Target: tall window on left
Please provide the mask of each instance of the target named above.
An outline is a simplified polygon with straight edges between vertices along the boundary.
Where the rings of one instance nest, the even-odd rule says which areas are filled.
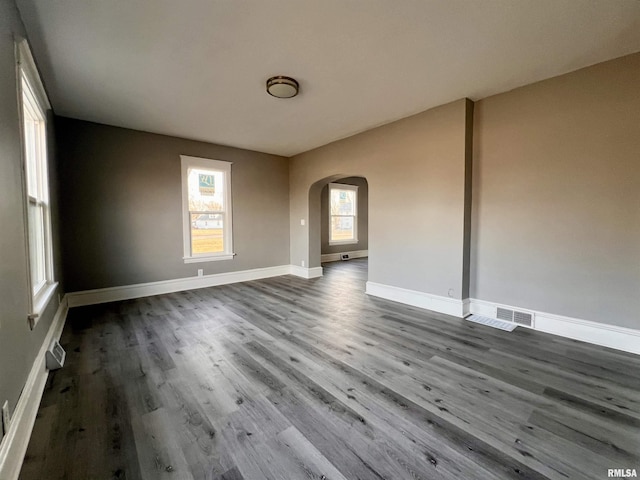
[[[28,248],[29,254],[29,280],[31,292],[30,324],[34,326],[38,317],[46,307],[55,290],[56,284],[54,280],[50,200],[47,161],[47,119],[46,112],[51,109],[26,42],[19,45],[19,85],[22,122],[24,180]]]

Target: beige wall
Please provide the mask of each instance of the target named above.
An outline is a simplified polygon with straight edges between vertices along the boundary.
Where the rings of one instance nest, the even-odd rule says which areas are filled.
[[[444,296],[450,293],[453,298],[462,298],[464,233],[466,121],[470,111],[470,102],[463,99],[319,148],[292,158],[290,166],[291,263],[297,265],[318,266],[320,261],[320,218],[319,190],[329,180],[349,176],[364,176],[369,186],[369,281]],[[309,220],[303,227],[300,223],[301,219]]]
[[[65,221],[63,235],[65,278],[68,291],[74,291],[134,284],[195,276],[201,267],[205,275],[289,264],[288,159],[281,157],[233,148],[58,117],[57,126],[60,149],[61,205]],[[228,161],[232,161],[233,233],[235,258],[231,260],[188,264],[183,263],[182,211],[180,154]]]
[[[27,285],[28,253],[26,248],[24,215],[25,199],[22,184],[21,167],[22,163],[20,121],[18,109],[16,75],[16,61],[14,53],[14,34],[17,40],[25,35],[24,28],[13,0],[0,0],[0,225],[2,230],[0,240],[0,405],[7,399],[13,412],[37,354],[44,340],[58,305],[56,294],[41,317],[34,330],[30,330],[27,322],[29,289]],[[49,152],[51,184],[52,222],[54,237],[54,269],[59,276],[60,270],[58,241],[57,188],[54,164],[55,153],[53,135],[49,132]]]
[[[640,147],[640,54],[635,54],[481,100],[475,105],[472,263],[471,267],[471,296],[479,299],[622,326],[640,328]]]
[[[359,177],[350,177],[342,179],[336,180],[332,183],[338,183],[358,186],[357,205],[357,232],[358,242],[353,244],[329,245],[329,186],[327,183],[322,189],[321,194],[321,254],[333,254],[354,251],[368,250],[368,184],[365,178]]]
[[[640,291],[640,53],[481,100],[474,105],[463,99],[322,147],[289,159],[249,151],[58,118],[60,155],[54,155],[52,135],[51,168],[54,245],[57,275],[67,283],[58,293],[192,276],[202,267],[209,274],[291,263],[320,266],[320,190],[328,181],[351,176],[366,177],[369,188],[369,281],[437,295],[479,299],[639,329]],[[27,326],[27,253],[25,245],[20,141],[13,38],[25,33],[13,0],[0,0],[0,222],[3,230],[0,240],[0,403],[7,398],[13,410],[58,304],[54,299],[33,332]],[[233,160],[235,261],[185,265],[182,261],[179,154]],[[62,204],[62,240],[59,236],[58,198]]]

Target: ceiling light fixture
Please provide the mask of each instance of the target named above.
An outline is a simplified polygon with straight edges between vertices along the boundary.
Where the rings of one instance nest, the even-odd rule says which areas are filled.
[[[266,90],[271,95],[278,98],[291,98],[297,95],[299,91],[299,84],[295,79],[285,76],[275,76],[268,79],[266,83]]]

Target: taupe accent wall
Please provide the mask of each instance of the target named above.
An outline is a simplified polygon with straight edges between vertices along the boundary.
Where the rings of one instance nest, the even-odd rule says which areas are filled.
[[[472,255],[470,284],[472,297],[494,302],[638,329],[640,303],[640,53],[617,59],[481,100],[475,104]]]
[[[333,181],[332,183],[337,183],[358,186],[357,207],[358,211],[357,222],[357,232],[358,242],[351,244],[329,245],[329,187],[328,183],[322,188],[321,195],[321,254],[333,254],[354,251],[368,250],[368,184],[365,178],[359,177],[349,177]]]
[[[320,265],[320,191],[328,181],[349,176],[361,176],[367,179],[369,194],[369,281],[432,294],[460,299],[465,289],[463,272],[465,211],[465,178],[467,151],[466,130],[472,102],[462,99],[293,157],[290,166],[291,264],[314,267]]]
[[[57,123],[60,152],[61,202],[64,223],[63,236],[65,279],[68,291],[77,291],[197,276],[197,269],[203,268],[205,275],[289,264],[288,160],[283,157],[59,117]],[[182,212],[180,154],[232,162],[233,234],[235,258],[231,260],[187,264],[183,260]]]
[[[28,259],[25,232],[25,200],[22,175],[22,152],[16,78],[16,60],[14,50],[14,35],[16,40],[24,38],[25,30],[13,0],[0,0],[0,225],[2,230],[0,237],[0,403],[8,400],[12,413],[16,405],[38,352],[51,325],[58,303],[56,293],[34,329],[30,330],[27,319],[29,313],[28,300],[30,294],[27,283]],[[56,274],[60,274],[56,177],[54,164],[55,149],[51,130],[48,134],[49,146],[49,162],[52,210],[52,221],[54,248],[54,267]],[[59,287],[57,294],[63,292]]]

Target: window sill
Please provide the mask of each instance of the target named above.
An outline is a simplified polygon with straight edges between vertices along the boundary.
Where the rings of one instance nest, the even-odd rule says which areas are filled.
[[[229,260],[233,259],[236,254],[232,253],[233,254],[227,254],[211,256],[193,257],[183,257],[184,262],[185,264],[192,263],[196,263],[216,261]]]
[[[357,244],[358,242],[357,238],[356,240],[340,241],[329,241],[329,245],[333,246],[334,245],[342,245]]]
[[[32,330],[37,324],[52,298],[58,286],[58,282],[53,282],[44,287],[39,293],[33,300],[33,311],[28,317],[30,322],[30,326]]]

